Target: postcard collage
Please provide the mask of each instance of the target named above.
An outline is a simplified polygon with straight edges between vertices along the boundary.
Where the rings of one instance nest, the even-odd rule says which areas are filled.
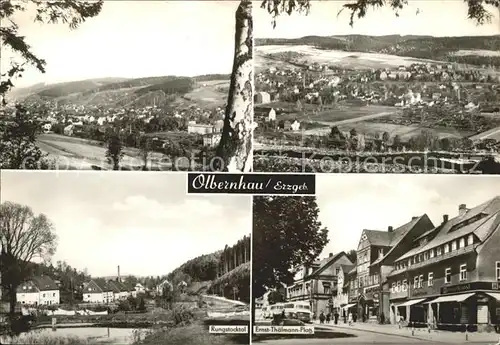
[[[217,1],[79,0],[0,0],[0,344],[78,345],[103,344],[117,345],[348,344],[500,344],[500,53],[500,0],[221,0]]]

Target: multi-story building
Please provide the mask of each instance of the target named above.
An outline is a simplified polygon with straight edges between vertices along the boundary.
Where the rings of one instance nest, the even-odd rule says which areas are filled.
[[[480,330],[485,325],[500,324],[500,196],[469,210],[464,204],[459,206],[459,214],[451,219],[444,214],[442,223],[413,240],[413,248],[394,260],[394,270],[388,275],[386,287],[390,292],[390,320],[394,323],[402,318],[413,323],[430,323],[438,326],[467,324],[478,325]]]
[[[114,294],[113,287],[109,284],[101,281],[91,280],[85,287],[83,291],[83,301],[87,303],[106,304],[114,301]]]
[[[412,243],[413,239],[423,234],[434,227],[428,216],[425,214],[419,217],[414,217],[407,223],[395,229],[390,225],[387,231],[373,230],[363,230],[357,249],[357,261],[355,274],[350,276],[351,281],[349,289],[349,304],[353,305],[353,312],[357,315],[357,319],[361,321],[379,321],[381,316],[386,317],[389,313],[389,298],[388,293],[383,293],[382,288],[382,284],[386,279],[387,275],[393,270],[393,261],[411,248],[408,243]]]
[[[16,299],[18,303],[37,306],[40,305],[55,305],[60,304],[60,293],[59,288],[53,279],[44,275],[39,277],[34,277],[18,286],[16,293]]]
[[[337,277],[337,286],[333,293],[333,310],[337,312],[342,316],[344,310],[348,310],[350,306],[349,307],[348,300],[349,281],[348,277],[349,273],[356,267],[355,263],[354,265],[341,265],[340,268],[339,273]]]
[[[311,265],[300,265],[292,270],[295,274],[294,283],[286,288],[286,301],[308,301],[311,306],[311,311],[317,315],[322,312],[328,313],[333,311],[333,291],[337,291],[337,287],[338,277],[342,266],[352,266],[353,264],[344,252],[341,252],[336,254],[330,253],[328,257],[315,262]]]

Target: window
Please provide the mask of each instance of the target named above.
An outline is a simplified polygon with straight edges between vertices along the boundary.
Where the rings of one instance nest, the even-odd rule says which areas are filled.
[[[23,286],[23,290],[26,290],[26,286]]]
[[[404,291],[406,292],[408,287],[408,283],[406,279],[404,280],[403,281],[403,286],[402,284],[403,291]]]
[[[473,234],[470,234],[468,238],[467,245],[473,245],[474,243],[474,238]]]
[[[42,294],[42,297],[45,298],[45,294],[46,293]]]
[[[340,269],[341,268],[337,268],[335,269],[336,275],[339,275]]]
[[[398,281],[397,284],[397,292],[401,292],[402,291],[401,288],[401,281]]]
[[[423,275],[420,275],[419,278],[419,288],[423,288]]]
[[[459,248],[461,248],[465,247],[465,238],[461,238],[459,242]]]
[[[445,284],[447,284],[451,283],[451,268],[446,268],[445,271]]]
[[[429,254],[430,258],[433,258],[435,255],[435,250],[433,249],[431,249]]]
[[[449,252],[449,244],[448,243],[444,245],[444,252],[445,254]]]
[[[453,251],[457,249],[457,243],[456,241],[452,241],[451,246],[451,250]]]
[[[500,261],[497,261],[496,264],[496,275],[497,281],[500,281]]]
[[[423,254],[419,254],[419,261],[422,262],[423,260]]]
[[[460,267],[460,281],[467,280],[467,268],[466,264],[462,264]]]
[[[415,276],[414,279],[414,289],[418,288],[419,277],[417,276]]]
[[[437,255],[438,256],[442,254],[442,249],[443,248],[439,247],[436,249]]]
[[[429,287],[433,286],[433,272],[429,272],[428,275],[428,285]]]
[[[383,249],[379,249],[379,257],[383,257],[384,254]]]
[[[396,287],[396,283],[394,282],[393,281],[391,290],[394,294]]]
[[[53,297],[57,296],[55,295],[57,294],[53,293]]]

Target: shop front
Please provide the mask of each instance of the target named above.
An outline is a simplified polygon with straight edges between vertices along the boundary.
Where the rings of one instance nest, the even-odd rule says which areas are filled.
[[[500,292],[498,288],[498,283],[484,282],[471,282],[473,283],[455,285],[441,288],[441,295],[438,297],[428,302],[428,315],[427,319],[434,324],[440,329],[457,330],[464,330],[465,328],[470,331],[480,330],[481,331],[498,327],[500,323]],[[432,317],[428,316],[432,312]]]

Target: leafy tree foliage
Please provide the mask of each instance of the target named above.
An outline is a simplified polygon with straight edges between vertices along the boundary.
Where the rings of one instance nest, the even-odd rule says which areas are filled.
[[[289,284],[293,282],[293,275],[289,269],[298,265],[312,263],[322,251],[328,242],[328,231],[318,220],[319,209],[317,205],[315,197],[255,197],[253,204],[253,222],[254,226],[253,243],[253,296],[261,296],[267,289],[279,288],[284,284]]]
[[[15,115],[11,121],[0,122],[0,168],[5,169],[41,169],[43,155],[40,149],[36,144],[36,138],[41,130],[39,123],[32,119],[26,109],[20,105],[17,105]]]
[[[10,202],[5,202],[0,205],[0,243],[1,247],[0,262],[0,271],[2,278],[1,284],[8,291],[10,298],[10,310],[13,314],[16,302],[16,288],[31,274],[30,269],[30,262],[35,259],[48,259],[54,254],[57,244],[57,238],[50,220],[43,214],[35,215],[30,207]]]
[[[123,147],[120,136],[119,137],[118,133],[113,132],[108,135],[108,144],[106,154],[109,163],[113,165],[113,170],[119,170],[120,166],[120,162],[124,155],[123,151]]]
[[[398,17],[399,13],[411,0],[356,0],[344,4],[341,10],[338,14],[344,10],[350,11],[350,19],[349,23],[352,27],[356,19],[365,17],[369,9],[374,8],[390,7]],[[273,19],[273,25],[275,28],[277,18],[284,13],[290,15],[295,12],[308,13],[313,5],[311,0],[263,0],[261,4],[261,8],[266,9]],[[500,7],[500,0],[463,0],[468,6],[467,18],[476,21],[477,24],[483,24],[491,21],[492,15],[488,10],[488,6]]]
[[[21,77],[27,65],[33,66],[42,73],[45,73],[46,61],[36,55],[33,51],[30,45],[26,42],[25,37],[20,34],[20,29],[14,18],[17,13],[27,11],[31,6],[35,6],[35,22],[44,23],[64,23],[69,25],[70,29],[75,29],[87,19],[97,16],[100,12],[103,4],[102,0],[90,2],[86,1],[70,0],[53,1],[35,0],[22,1],[8,0],[2,0],[0,3],[0,20],[3,24],[0,28],[0,40],[3,52],[5,47],[17,54],[20,58],[11,62],[11,66],[6,72],[1,75],[0,88],[0,94],[3,104],[6,104],[5,95],[14,85],[13,80]]]

